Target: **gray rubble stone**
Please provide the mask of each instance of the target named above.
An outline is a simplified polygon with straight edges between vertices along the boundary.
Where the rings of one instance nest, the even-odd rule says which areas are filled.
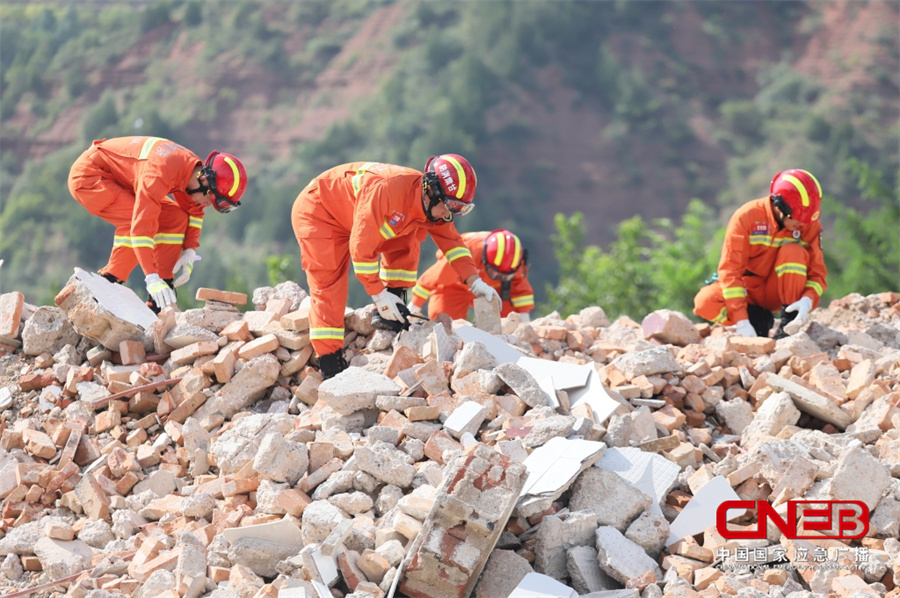
[[[491,370],[497,366],[496,358],[488,351],[482,343],[474,341],[465,344],[456,359],[453,372],[453,378],[460,378],[479,370]]]
[[[26,322],[21,333],[22,343],[22,350],[25,355],[36,356],[45,353],[54,354],[68,344],[75,345],[80,341],[80,335],[68,320],[65,312],[57,307],[42,306],[38,308]]]
[[[621,584],[604,573],[599,567],[598,552],[594,546],[576,546],[567,550],[566,557],[567,570],[570,578],[572,587],[582,596],[591,592],[602,592],[616,588]]]
[[[176,324],[165,336],[164,339],[165,344],[175,350],[186,347],[197,342],[218,342],[219,338],[217,333],[193,324],[187,323]]]
[[[650,410],[647,406],[640,406],[632,412],[620,415],[614,413],[610,418],[607,425],[607,431],[604,441],[608,446],[621,447],[633,446],[649,440],[655,440],[658,436],[658,432]]]
[[[614,472],[596,467],[590,467],[577,477],[573,485],[569,506],[570,510],[575,511],[590,509],[596,514],[598,525],[611,526],[620,531],[624,531],[632,521],[651,506],[651,498],[639,490],[631,486],[620,476]]]
[[[671,350],[665,346],[660,346],[645,350],[623,353],[612,361],[611,365],[621,371],[629,380],[642,375],[649,376],[672,372],[676,373],[682,371],[682,366],[675,358]]]
[[[629,525],[625,533],[625,537],[642,547],[649,556],[656,558],[664,547],[669,535],[670,526],[666,518],[660,514],[655,514],[649,511],[645,511]]]
[[[249,463],[255,458],[262,440],[269,433],[288,435],[295,427],[296,417],[285,414],[254,414],[241,418],[231,427],[215,439],[210,449],[222,474],[233,474]]]
[[[741,445],[745,448],[750,448],[764,436],[774,436],[782,429],[787,426],[796,424],[800,418],[801,414],[791,399],[790,395],[784,392],[779,392],[768,397],[758,409],[755,417],[745,428],[741,435]]]
[[[641,323],[643,333],[645,337],[657,340],[664,344],[683,346],[700,342],[701,338],[698,330],[687,316],[679,312],[666,309],[661,309],[648,314]]]
[[[276,433],[270,433],[264,437],[254,459],[252,467],[262,478],[281,483],[286,482],[292,486],[297,483],[306,472],[309,464],[308,451],[306,445],[286,440],[282,434]]]
[[[829,496],[836,500],[860,500],[865,502],[870,511],[874,509],[881,499],[883,494],[891,486],[891,476],[888,468],[859,444],[855,443],[841,454],[837,466],[829,484]]]
[[[574,416],[564,415],[550,415],[552,416],[542,418],[535,422],[531,430],[523,440],[526,447],[531,448],[542,446],[552,438],[557,437],[567,437],[573,433],[573,429],[576,419]]]
[[[176,587],[176,581],[174,573],[165,569],[156,569],[148,578],[141,587],[139,594],[139,598],[154,598],[170,590],[174,591]]]
[[[596,545],[600,568],[611,577],[624,584],[630,579],[638,577],[648,571],[652,572],[658,580],[662,580],[663,576],[662,572],[655,560],[648,556],[640,546],[625,537],[615,528],[608,526],[600,526],[596,532]]]
[[[272,353],[266,353],[250,360],[219,390],[194,412],[194,416],[201,421],[217,411],[221,412],[227,419],[244,410],[251,404],[267,394],[278,378],[280,371],[280,362]]]
[[[494,371],[507,386],[530,407],[545,406],[551,405],[550,398],[533,377],[526,369],[514,363],[505,363],[496,367]]]
[[[494,550],[488,559],[481,576],[474,590],[474,598],[495,598],[509,596],[516,587],[526,575],[535,571],[526,559],[510,550]]]
[[[40,562],[43,571],[49,575],[51,579],[57,579],[81,572],[89,568],[93,552],[88,544],[80,540],[66,541],[52,539],[44,536],[38,540],[33,547],[33,552]]]
[[[733,434],[742,434],[745,429],[753,422],[754,418],[753,407],[745,400],[739,397],[730,400],[719,402],[715,407],[716,412],[724,421]]]
[[[269,541],[257,538],[245,537],[237,540],[231,545],[228,551],[228,558],[233,564],[245,566],[261,577],[273,578],[278,575],[276,567],[279,561],[289,558],[298,554],[301,547],[295,545]]]
[[[318,398],[341,415],[347,416],[363,409],[374,409],[376,398],[383,395],[399,395],[401,388],[386,376],[368,371],[361,368],[351,367],[332,378],[323,382],[318,389]]]
[[[392,484],[400,488],[406,488],[411,485],[416,474],[416,468],[410,463],[411,459],[406,453],[386,443],[377,442],[369,446],[361,446],[356,449],[355,456],[360,468],[386,484]]]
[[[595,534],[597,527],[597,515],[591,510],[587,509],[570,513],[564,520],[555,515],[550,515],[542,519],[537,531],[534,549],[535,553],[534,569],[538,572],[549,576],[564,583],[568,575],[566,554],[568,549],[577,546],[592,546],[595,542]]]

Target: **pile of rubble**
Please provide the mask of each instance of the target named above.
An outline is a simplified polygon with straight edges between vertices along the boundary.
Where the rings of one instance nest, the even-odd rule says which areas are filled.
[[[0,593],[10,596],[249,598],[276,597],[428,598],[738,596],[900,596],[900,294],[850,295],[814,312],[804,331],[782,340],[734,337],[727,329],[694,324],[681,313],[661,310],[637,323],[625,317],[611,323],[599,306],[562,319],[556,312],[527,323],[478,307],[475,324],[446,320],[418,323],[400,334],[371,328],[368,309],[348,310],[345,319],[349,369],[324,383],[310,353],[306,293],[293,282],[256,290],[246,311],[247,295],[209,289],[196,292],[205,308],[152,315],[130,291],[78,270],[51,306],[32,307],[15,291],[0,296]],[[716,515],[724,501],[767,501],[772,510],[733,508]],[[821,501],[836,501],[856,511],[831,518]],[[848,522],[869,527],[863,537],[850,538]],[[819,510],[796,509],[800,499]]]

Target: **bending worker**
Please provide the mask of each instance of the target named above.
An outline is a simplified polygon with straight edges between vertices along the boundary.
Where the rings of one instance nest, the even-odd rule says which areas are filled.
[[[140,264],[149,296],[148,305],[156,312],[177,302],[174,288],[188,282],[195,262],[201,260],[197,253],[205,208],[211,205],[219,212],[228,213],[237,208],[247,184],[246,171],[240,161],[231,155],[215,151],[210,154],[205,163],[194,153],[171,140],[140,136],[98,140],[82,153],[70,169],[68,185],[71,194],[88,212],[115,226],[114,240],[109,262],[98,272],[113,283],[124,283],[136,265]]]
[[[493,231],[463,233],[462,238],[475,260],[480,278],[497,291],[502,300],[501,313],[502,318],[514,311],[520,313],[524,322],[530,319],[529,312],[534,306],[533,290],[527,278],[527,253],[518,237],[504,228]],[[444,254],[438,250],[438,261],[422,274],[413,289],[409,309],[416,313],[422,313],[422,307],[428,301],[428,317],[433,318],[439,313],[445,313],[454,319],[465,319],[469,309],[474,303],[475,295],[461,281]]]
[[[344,313],[348,292],[348,274],[351,262],[356,275],[374,302],[377,313],[372,322],[377,328],[380,320],[406,325],[406,290],[415,284],[421,243],[427,232],[447,257],[453,268],[474,294],[490,299],[497,293],[480,279],[471,254],[453,223],[454,216],[468,214],[473,208],[477,180],[473,168],[465,158],[454,154],[445,154],[428,159],[424,173],[401,166],[373,162],[344,164],[326,171],[312,180],[294,201],[291,215],[293,230],[300,246],[302,267],[306,273],[311,298],[310,319],[310,337],[324,379],[332,377],[349,367],[342,353],[344,341]]]
[[[735,212],[729,221],[717,273],[718,280],[702,288],[694,299],[694,313],[712,322],[736,326],[736,332],[743,336],[768,336],[774,322],[773,312],[780,310],[781,323],[773,338],[781,338],[797,331],[807,320],[810,311],[817,306],[826,287],[827,272],[820,241],[822,229],[819,219],[822,192],[819,183],[808,171],[793,169],[778,173],[771,182],[769,196],[746,203]]]

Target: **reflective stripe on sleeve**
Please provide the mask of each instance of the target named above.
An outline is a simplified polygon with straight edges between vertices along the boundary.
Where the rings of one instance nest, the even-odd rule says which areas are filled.
[[[359,262],[353,261],[352,263],[354,270],[357,275],[363,274],[364,275],[377,275],[379,272],[379,264],[377,261],[373,262]]]
[[[445,253],[445,256],[450,263],[460,258],[465,257],[472,258],[471,252],[465,247],[460,246],[452,249]]]

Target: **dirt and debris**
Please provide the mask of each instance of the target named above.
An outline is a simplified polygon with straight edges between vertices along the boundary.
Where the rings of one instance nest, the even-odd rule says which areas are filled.
[[[483,331],[464,321],[417,322],[401,334],[371,328],[368,309],[347,310],[345,345],[351,368],[323,382],[310,348],[306,292],[293,282],[256,290],[246,311],[247,295],[210,289],[197,290],[204,307],[144,320],[137,303],[126,310],[93,278],[75,275],[51,306],[32,306],[16,291],[0,296],[0,593],[8,596],[260,598],[282,596],[377,598],[395,596],[440,598],[734,596],[900,596],[900,293],[845,297],[814,311],[802,332],[781,340],[738,337],[720,326],[696,325],[681,313],[661,309],[638,322],[623,317],[611,323],[599,306],[562,319],[556,312],[521,323],[514,313]],[[802,539],[771,517],[759,527],[757,509],[727,510],[728,530],[757,538],[729,539],[717,523],[716,508],[728,501],[765,501],[786,522],[797,500],[864,505],[839,521],[869,524],[863,537],[838,539],[847,528],[822,525]]]

